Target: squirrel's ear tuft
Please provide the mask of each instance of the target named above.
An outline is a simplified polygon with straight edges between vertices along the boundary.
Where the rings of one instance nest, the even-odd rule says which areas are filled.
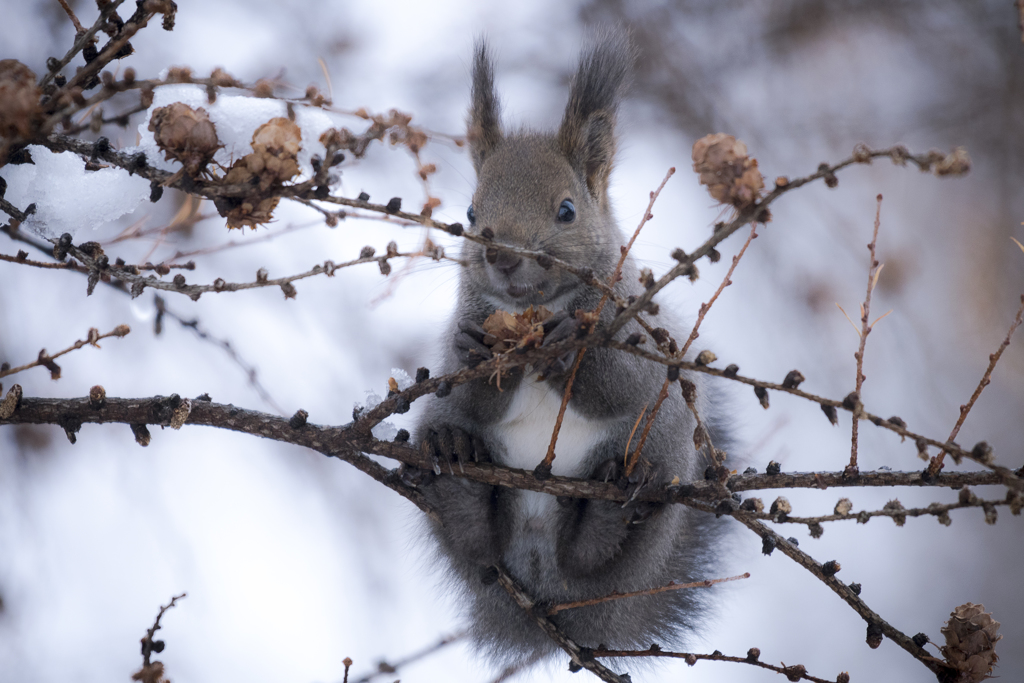
[[[500,124],[500,104],[494,88],[494,72],[493,63],[485,40],[481,38],[476,41],[472,77],[472,100],[469,113],[467,135],[475,170],[479,172],[485,160],[500,143],[502,136]]]
[[[592,36],[581,54],[579,66],[571,82],[569,98],[558,135],[559,147],[575,170],[584,177],[592,195],[602,203],[606,198],[608,182],[614,158],[616,143],[614,130],[617,110],[636,58],[636,52],[626,32],[606,31]]]

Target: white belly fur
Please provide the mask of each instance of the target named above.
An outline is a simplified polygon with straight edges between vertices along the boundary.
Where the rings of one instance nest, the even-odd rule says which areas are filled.
[[[507,467],[532,470],[545,458],[562,399],[561,393],[555,391],[545,382],[537,382],[533,376],[524,380],[517,389],[506,415],[495,427],[496,435],[504,447]],[[584,418],[569,405],[566,410],[556,444],[552,474],[567,476],[578,476],[583,474],[580,470],[581,465],[592,449],[605,438],[610,425],[606,422]],[[552,496],[540,492],[520,491],[525,517],[541,517],[554,501]]]

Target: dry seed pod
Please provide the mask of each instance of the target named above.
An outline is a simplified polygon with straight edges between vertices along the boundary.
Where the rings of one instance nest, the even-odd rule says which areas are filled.
[[[717,357],[713,352],[709,350],[704,350],[699,353],[695,359],[696,364],[704,366],[708,365],[718,359]]]
[[[706,185],[712,197],[721,203],[743,208],[750,206],[758,199],[764,187],[763,178],[758,170],[757,161],[748,156],[746,145],[731,135],[717,133],[705,136],[695,143],[692,150],[693,168],[700,176],[700,183]]]
[[[894,512],[893,519],[897,526],[902,527],[906,521],[906,514],[899,514],[900,511],[904,510],[904,507],[898,499],[892,499],[883,506],[883,510]]]
[[[771,504],[770,513],[774,516],[789,515],[792,511],[792,507],[787,498],[780,496]]]
[[[253,152],[234,163],[223,181],[226,185],[241,184],[252,184],[257,177],[260,190],[265,191],[272,186],[290,179],[298,174],[297,155],[301,145],[301,131],[295,123],[283,117],[277,117],[260,126],[253,134],[252,143]]]
[[[955,679],[958,683],[977,683],[990,677],[993,665],[999,660],[993,645],[1003,637],[998,634],[1000,623],[995,621],[990,613],[984,611],[984,605],[967,603],[956,608],[941,631],[947,642],[941,649],[947,663],[960,673],[959,678]]]
[[[758,513],[763,512],[764,506],[762,500],[759,498],[753,497],[755,498],[748,498],[743,501],[740,507],[743,510]]]
[[[260,126],[254,133],[252,140],[253,152],[235,161],[222,181],[224,185],[255,185],[252,194],[242,199],[228,198],[215,198],[215,204],[222,216],[226,217],[229,228],[253,227],[270,221],[279,201],[279,197],[263,195],[298,174],[297,154],[301,146],[301,131],[295,123],[286,118],[277,117]]]
[[[238,87],[242,84],[221,68],[217,67],[212,71],[210,78],[214,83],[215,85],[223,87]]]
[[[301,130],[294,122],[282,117],[277,117],[260,126],[255,132],[252,139],[253,155],[248,155],[247,164],[252,172],[261,176],[261,187],[266,187],[272,183],[287,180],[298,174],[297,155],[301,146]]]
[[[946,156],[935,164],[934,171],[935,175],[942,176],[953,175],[953,176],[966,174],[971,169],[971,160],[965,147],[956,147],[953,152]]]
[[[655,284],[655,279],[652,270],[648,268],[642,268],[638,279],[646,289],[652,288]]]
[[[1024,497],[1017,492],[1012,490],[1007,492],[1007,500],[1009,504],[1011,512],[1015,516],[1020,515],[1024,506]]]
[[[485,320],[482,327],[486,333],[482,341],[498,354],[517,347],[522,348],[538,344],[543,340],[544,332],[543,323],[554,314],[542,305],[535,309],[531,306],[521,313],[514,314],[499,309]]]
[[[179,405],[174,410],[169,425],[173,429],[178,430],[185,424],[192,410],[192,401],[189,399],[183,399]]]
[[[214,126],[204,108],[193,109],[187,105],[179,102],[154,110],[147,129],[154,133],[156,144],[164,152],[166,160],[176,160],[183,164],[186,173],[193,177],[200,173],[221,146]]]
[[[979,462],[985,464],[991,464],[993,461],[993,450],[987,442],[982,441],[975,445],[972,450],[972,456]]]
[[[834,509],[834,513],[838,515],[846,515],[850,513],[853,507],[852,503],[849,499],[844,497],[839,500],[836,505]]]
[[[17,408],[23,394],[22,387],[18,384],[13,384],[8,392],[0,403],[0,419],[6,419],[12,416]]]

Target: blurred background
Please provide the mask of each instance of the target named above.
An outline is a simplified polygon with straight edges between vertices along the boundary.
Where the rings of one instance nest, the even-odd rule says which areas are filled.
[[[152,25],[132,41],[137,53],[121,62],[146,78],[178,64],[204,76],[217,66],[248,82],[267,77],[294,86],[296,97],[314,83],[343,110],[409,111],[415,124],[437,133],[421,155],[440,169],[430,182],[441,220],[462,220],[475,182],[466,153],[445,136],[463,133],[472,39],[487,34],[495,49],[506,124],[552,129],[559,119],[576,54],[590,26],[629,26],[642,51],[632,95],[620,118],[621,147],[612,187],[621,226],[632,231],[668,166],[677,168],[634,252],[659,275],[669,268],[671,249],[700,245],[723,216],[689,170],[691,143],[709,132],[726,132],[745,141],[769,183],[777,176],[797,177],[849,156],[856,142],[879,148],[902,142],[913,152],[967,146],[974,166],[965,178],[941,179],[883,161],[847,169],[834,190],[817,183],[783,197],[702,328],[699,344],[748,375],[776,381],[799,367],[811,392],[839,398],[853,389],[857,335],[835,303],[855,317],[865,286],[876,194],[884,194],[878,258],[885,264],[871,308],[882,319],[868,340],[863,401],[874,414],[901,416],[913,430],[944,440],[1010,324],[1024,289],[1024,254],[1009,238],[1024,239],[1024,51],[1015,7],[1008,0],[712,1],[472,2],[181,1],[173,33]],[[300,449],[210,429],[153,430],[152,445],[141,450],[127,427],[85,425],[72,446],[58,427],[0,427],[0,681],[125,681],[140,665],[138,640],[172,594],[189,593],[163,620],[164,662],[172,681],[340,682],[349,656],[355,678],[462,628],[457,596],[447,593],[419,536],[416,510],[346,465]],[[82,276],[0,263],[0,359],[19,365],[99,330],[129,323],[133,334],[62,357],[63,378],[55,383],[41,367],[13,376],[29,396],[80,397],[100,383],[110,396],[209,395],[218,402],[287,414],[304,407],[316,423],[341,424],[370,389],[382,394],[393,368],[432,366],[453,301],[458,266],[421,259],[383,278],[372,264],[298,282],[295,301],[270,288],[165,302],[188,327],[165,315],[158,333],[152,292],[134,300],[102,285],[88,298]],[[838,559],[843,581],[862,583],[864,600],[898,629],[943,641],[939,630],[955,605],[982,602],[1003,625],[998,675],[1008,681],[1024,677],[1024,594],[1018,586],[1024,536],[1020,520],[1001,507],[997,525],[986,525],[980,510],[954,511],[949,529],[929,518],[830,524],[816,541],[802,527],[780,527],[818,560]],[[362,245],[418,247],[427,236],[422,228],[349,219],[332,228],[303,206],[281,206],[269,227],[229,234],[213,208],[168,191],[160,203],[107,211],[79,192],[80,210],[58,206],[76,180],[32,184],[33,200],[73,223],[77,241],[97,240],[130,263],[239,243],[237,247],[198,255],[188,282],[249,281],[260,266],[276,277],[354,258]],[[869,650],[863,621],[828,589],[779,553],[764,558],[759,539],[739,528],[724,551],[724,575],[751,572],[751,579],[714,589],[722,598],[689,649],[741,655],[756,645],[767,663],[801,664],[823,679],[848,670],[853,681],[932,681],[926,669],[890,641]],[[734,460],[762,469],[774,458],[785,471],[840,470],[849,458],[850,418],[832,428],[816,406],[779,394],[765,412],[749,390],[727,387],[743,449]],[[967,446],[985,438],[1006,466],[1024,465],[1024,339],[1008,350],[957,440]],[[0,0],[2,53],[43,74],[47,57],[66,53],[75,32],[57,2]],[[418,207],[427,197],[408,152],[378,143],[362,160],[343,163],[341,192]],[[906,507],[956,500],[956,491],[786,491],[797,515],[827,514],[842,495],[858,510],[879,508],[896,495]],[[382,680],[490,682],[501,673],[459,642]],[[776,675],[746,665],[667,663],[633,672],[633,680],[769,681]],[[861,428],[861,469],[921,469],[914,445],[866,425]],[[696,284],[675,282],[661,302],[690,318],[718,285],[743,238],[737,234]],[[118,147],[136,146],[147,122],[138,114],[127,129],[106,131]],[[515,680],[569,680],[564,657]],[[69,0],[86,26],[96,18],[95,4]],[[341,124],[362,131],[360,118],[339,116]],[[3,236],[0,251],[13,254],[21,247]],[[107,186],[131,191],[122,173]]]

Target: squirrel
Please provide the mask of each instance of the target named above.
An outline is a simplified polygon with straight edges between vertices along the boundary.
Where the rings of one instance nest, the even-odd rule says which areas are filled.
[[[454,387],[446,397],[431,396],[412,439],[436,464],[433,472],[420,470],[417,482],[441,523],[427,521],[452,581],[466,597],[475,646],[501,665],[526,664],[555,653],[557,646],[495,581],[494,566],[501,566],[538,602],[550,605],[704,579],[713,568],[721,531],[713,516],[674,504],[557,498],[543,493],[492,486],[453,475],[460,461],[492,462],[532,471],[544,458],[575,356],[573,351],[539,369],[511,370],[497,385],[483,378]],[[558,132],[507,131],[502,127],[492,59],[483,39],[475,47],[467,138],[478,183],[467,213],[471,230],[492,236],[492,243],[542,251],[607,280],[615,269],[623,242],[609,202],[609,179],[616,149],[615,118],[636,54],[627,35],[609,33],[592,38],[581,54]],[[655,402],[666,378],[666,366],[609,348],[589,348],[581,360],[558,438],[551,473],[654,489],[701,476],[706,466],[694,445],[695,420],[676,385],[662,405],[642,451],[643,463],[627,479],[623,459],[640,416]],[[551,339],[567,338],[579,329],[572,312],[596,310],[601,294],[561,268],[543,268],[536,260],[465,241],[455,315],[449,326],[441,369],[446,374],[491,357],[481,324],[498,309],[517,313],[540,304],[559,313],[543,326]],[[646,650],[654,642],[676,642],[700,624],[705,607],[697,591],[676,590],[559,611],[551,620],[580,646]],[[705,381],[686,375],[698,387],[697,410],[718,445],[723,441]],[[627,257],[615,290],[622,298],[642,292],[635,263]],[[621,340],[643,329],[633,320],[614,337]],[[605,306],[597,328],[613,319],[615,306]],[[658,325],[678,331],[662,312]]]

